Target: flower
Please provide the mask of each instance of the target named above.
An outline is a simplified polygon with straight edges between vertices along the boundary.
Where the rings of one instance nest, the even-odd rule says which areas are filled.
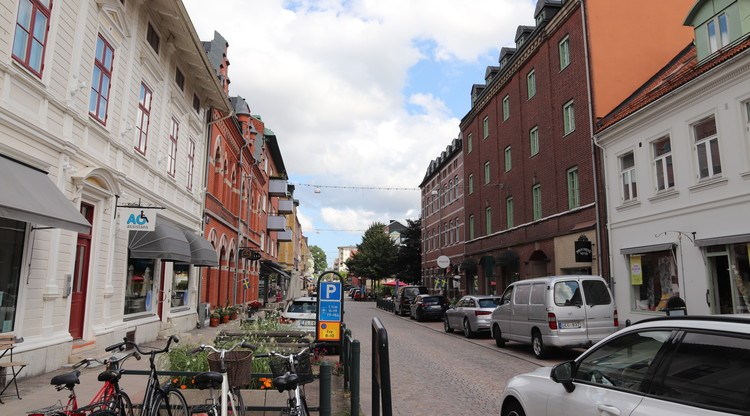
[[[258,309],[262,306],[261,302],[257,300],[252,300],[254,301],[249,302],[248,306],[252,309]]]
[[[259,378],[259,380],[261,383],[260,389],[268,389],[273,387],[273,384],[272,379],[268,378]]]

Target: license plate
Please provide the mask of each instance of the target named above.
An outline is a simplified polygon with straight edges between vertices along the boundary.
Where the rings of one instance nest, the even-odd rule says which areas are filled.
[[[315,326],[315,321],[313,320],[301,320],[301,322],[300,322],[302,326]]]
[[[435,310],[437,309],[441,309],[442,308],[438,305],[432,305],[427,308]]]
[[[581,321],[563,321],[559,322],[560,329],[572,329],[581,328]]]

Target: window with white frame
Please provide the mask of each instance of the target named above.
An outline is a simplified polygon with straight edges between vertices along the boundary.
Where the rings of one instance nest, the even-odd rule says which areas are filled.
[[[698,178],[703,179],[712,177],[718,175],[722,172],[720,159],[717,130],[714,116],[713,115],[704,119],[693,125],[693,131],[695,139],[695,148],[698,166]]]
[[[511,146],[507,146],[504,150],[504,156],[505,172],[511,171],[512,167],[512,163]]]
[[[167,159],[168,159],[167,172],[170,176],[174,177],[176,173],[177,154],[179,131],[179,122],[175,118],[171,118],[171,127],[169,139],[169,151]]]
[[[491,162],[487,161],[484,166],[484,184],[489,184],[490,182],[490,163]]]
[[[564,135],[567,135],[575,130],[575,126],[574,105],[573,100],[567,102],[563,107]]]
[[[449,180],[448,191],[448,198],[449,202],[452,202],[454,199],[454,193],[453,180],[451,179]]]
[[[570,45],[569,36],[565,36],[559,43],[559,53],[560,69],[561,71],[567,67],[570,63]]]
[[[467,135],[467,153],[471,153],[473,149],[473,136],[471,133]]]
[[[454,240],[457,244],[460,240],[459,228],[460,227],[459,223],[459,219],[457,216],[455,220],[455,224],[454,233],[455,233]]]
[[[490,207],[486,207],[485,212],[485,213],[486,236],[492,233],[492,208]]]
[[[534,72],[533,68],[527,75],[527,98],[530,99],[535,96],[536,92],[535,70]]]
[[[502,106],[503,120],[504,121],[508,119],[510,115],[510,110],[509,105],[510,107],[509,100],[509,95],[507,95],[503,98],[502,102]]]
[[[187,189],[192,191],[194,171],[195,155],[195,141],[192,139],[188,139],[187,175]]]
[[[533,218],[534,220],[538,220],[542,218],[542,204],[541,200],[542,196],[541,189],[541,185],[537,184],[532,187],[532,196]]]
[[[622,201],[628,201],[636,199],[638,194],[637,192],[636,171],[635,167],[634,154],[633,152],[629,152],[619,157],[620,172],[622,191]]]
[[[711,53],[716,51],[729,44],[729,35],[727,17],[725,13],[721,13],[710,20],[706,23],[706,28],[708,33],[709,49]]]
[[[485,116],[483,120],[483,138],[485,138],[486,139],[489,135],[489,121],[488,116]]]
[[[654,163],[656,186],[656,191],[662,191],[673,188],[675,184],[674,182],[673,163],[672,159],[670,137],[667,135],[652,142],[652,147],[654,159]]]
[[[469,174],[468,177],[468,192],[470,195],[473,194],[474,190],[473,178],[473,174]]]
[[[109,96],[113,65],[113,60],[114,50],[111,46],[100,33],[97,38],[96,45],[89,104],[89,113],[99,122],[106,125]]]
[[[457,199],[459,195],[458,187],[459,185],[459,179],[458,175],[455,175],[454,178],[454,184],[453,193],[454,199]]]
[[[511,197],[507,197],[506,200],[506,218],[507,228],[511,228],[514,227],[514,213],[513,198]]]
[[[536,155],[539,151],[539,134],[538,127],[536,126],[531,129],[529,134],[530,150],[530,155],[532,156]]]
[[[44,56],[46,48],[47,38],[51,13],[51,0],[20,0],[17,15],[12,50],[12,57],[19,63],[37,76],[41,77],[44,65]]]
[[[469,240],[473,240],[475,235],[474,224],[474,217],[475,216],[471,215],[469,217],[469,231],[468,229],[469,235]]]
[[[136,122],[136,134],[134,148],[141,154],[145,155],[147,150],[149,124],[150,120],[150,112],[152,101],[152,91],[143,83],[141,83],[139,97]]]
[[[579,168],[575,167],[567,171],[568,202],[569,209],[573,209],[580,206],[579,182],[578,173],[578,169]]]

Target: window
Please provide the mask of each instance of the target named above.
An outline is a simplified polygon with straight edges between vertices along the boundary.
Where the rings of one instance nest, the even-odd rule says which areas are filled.
[[[505,171],[506,172],[510,171],[512,167],[511,146],[507,146],[504,151],[504,155]]]
[[[577,167],[567,170],[568,201],[568,205],[569,209],[573,209],[580,206],[579,185],[578,175],[578,171]]]
[[[160,38],[151,24],[152,23],[148,23],[146,39],[148,43],[157,54],[159,53]]]
[[[487,207],[485,210],[485,216],[486,234],[488,235],[492,233],[492,211],[491,207]]]
[[[176,172],[177,152],[178,143],[179,127],[179,122],[174,118],[172,118],[171,123],[171,129],[169,138],[170,140],[169,146],[168,163],[167,172],[170,176],[174,177]]]
[[[483,138],[485,138],[486,139],[489,135],[489,123],[488,118],[486,115],[485,118],[483,120]]]
[[[184,74],[179,70],[181,69],[177,68],[175,70],[175,81],[180,90],[184,91],[185,79]]]
[[[3,249],[0,253],[0,294],[0,311],[5,312],[0,314],[0,333],[14,332],[17,313],[19,307],[18,294],[21,281],[21,272],[23,259],[24,243],[26,239],[26,223],[6,218],[0,217],[0,239],[3,243]]]
[[[12,50],[12,55],[14,59],[35,74],[40,77],[42,73],[49,25],[49,20],[51,12],[51,0],[20,0],[19,5]]]
[[[514,227],[514,214],[513,199],[512,197],[508,197],[507,199],[506,197],[506,218],[507,228],[510,228]]]
[[[509,96],[507,95],[503,98],[502,103],[503,121],[507,120],[508,119],[510,115],[509,100]]]
[[[541,186],[542,185],[538,184],[533,186],[532,191],[533,215],[533,220],[538,220],[542,218],[541,191]]]
[[[471,153],[473,149],[473,136],[470,132],[467,137],[467,153]]]
[[[469,217],[469,240],[473,240],[474,238],[475,233],[474,232],[474,217],[475,216],[471,215]]]
[[[468,192],[469,194],[473,194],[474,190],[473,181],[473,174],[469,174],[468,177]]]
[[[447,196],[448,201],[451,202],[452,202],[454,198],[454,194],[453,190],[454,190],[453,184],[453,180],[451,178],[449,181]]]
[[[536,92],[535,72],[536,71],[532,70],[528,73],[527,78],[527,95],[528,99],[530,99],[535,96]]]
[[[665,136],[658,139],[652,143],[654,158],[654,164],[656,184],[656,190],[661,191],[675,187],[674,181],[673,166],[671,151],[670,136]]]
[[[192,190],[194,172],[195,150],[195,143],[193,139],[188,140],[187,171],[187,189]]]
[[[153,275],[155,268],[155,260],[151,259],[136,259],[128,257],[128,267],[126,285],[124,315],[153,311],[155,296],[153,296],[154,280],[158,280],[158,276]]]
[[[150,111],[152,100],[152,92],[143,82],[140,88],[138,110],[137,112],[136,127],[135,149],[140,153],[146,155],[148,136],[148,132],[150,117]]]
[[[455,226],[454,231],[455,237],[454,235],[454,240],[457,244],[460,241],[459,236],[459,219],[458,216],[455,220]]]
[[[484,166],[484,184],[489,184],[490,182],[490,163],[491,162],[487,161]]]
[[[725,13],[722,13],[708,21],[706,28],[708,33],[709,49],[711,53],[716,51],[729,44],[729,36],[727,22],[727,17]],[[718,34],[717,31],[717,26],[718,28]]]
[[[196,95],[198,94],[194,94],[193,98],[193,102],[192,105],[196,113],[200,113],[200,109],[201,105],[200,98]]]
[[[567,36],[560,41],[559,46],[559,51],[560,69],[561,71],[567,67],[570,63],[570,49],[569,51],[570,46],[569,37]]]
[[[532,156],[536,155],[539,151],[539,136],[538,127],[535,126],[535,127],[531,129],[529,134],[530,150],[530,155]]]
[[[563,106],[564,136],[574,131],[575,129],[574,107],[573,100],[571,100]]]
[[[695,149],[697,157],[698,167],[698,174],[699,180],[721,174],[721,167],[718,143],[718,138],[714,115],[700,121],[693,126],[693,130],[695,138]]]
[[[454,177],[454,181],[453,196],[456,200],[459,194],[458,189],[459,183],[459,179],[458,175],[455,175]]]
[[[90,114],[103,124],[106,124],[107,113],[113,64],[113,49],[101,34],[97,38],[90,96],[89,109]]]
[[[637,188],[636,175],[633,152],[628,152],[628,153],[620,157],[620,172],[622,187],[622,197],[623,201],[629,201],[637,198]]]
[[[663,309],[662,298],[667,299],[674,295],[679,295],[680,289],[677,268],[672,250],[664,250],[662,251],[650,252],[639,254],[633,254],[628,256],[631,286],[633,303],[631,305],[632,310],[641,311],[658,311]]]
[[[172,281],[171,304],[172,308],[186,307],[189,305],[188,300],[189,292],[190,270],[191,266],[188,264],[173,263],[173,277]]]

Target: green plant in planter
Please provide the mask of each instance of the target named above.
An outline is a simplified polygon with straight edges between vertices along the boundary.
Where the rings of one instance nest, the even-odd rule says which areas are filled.
[[[171,348],[167,356],[167,362],[162,364],[170,370],[175,371],[202,372],[209,370],[207,352],[201,352],[191,355],[190,351],[198,347],[198,345],[190,344],[185,344]],[[183,376],[185,377],[172,377],[169,382],[173,387],[181,389],[193,388],[193,382],[192,377]]]

